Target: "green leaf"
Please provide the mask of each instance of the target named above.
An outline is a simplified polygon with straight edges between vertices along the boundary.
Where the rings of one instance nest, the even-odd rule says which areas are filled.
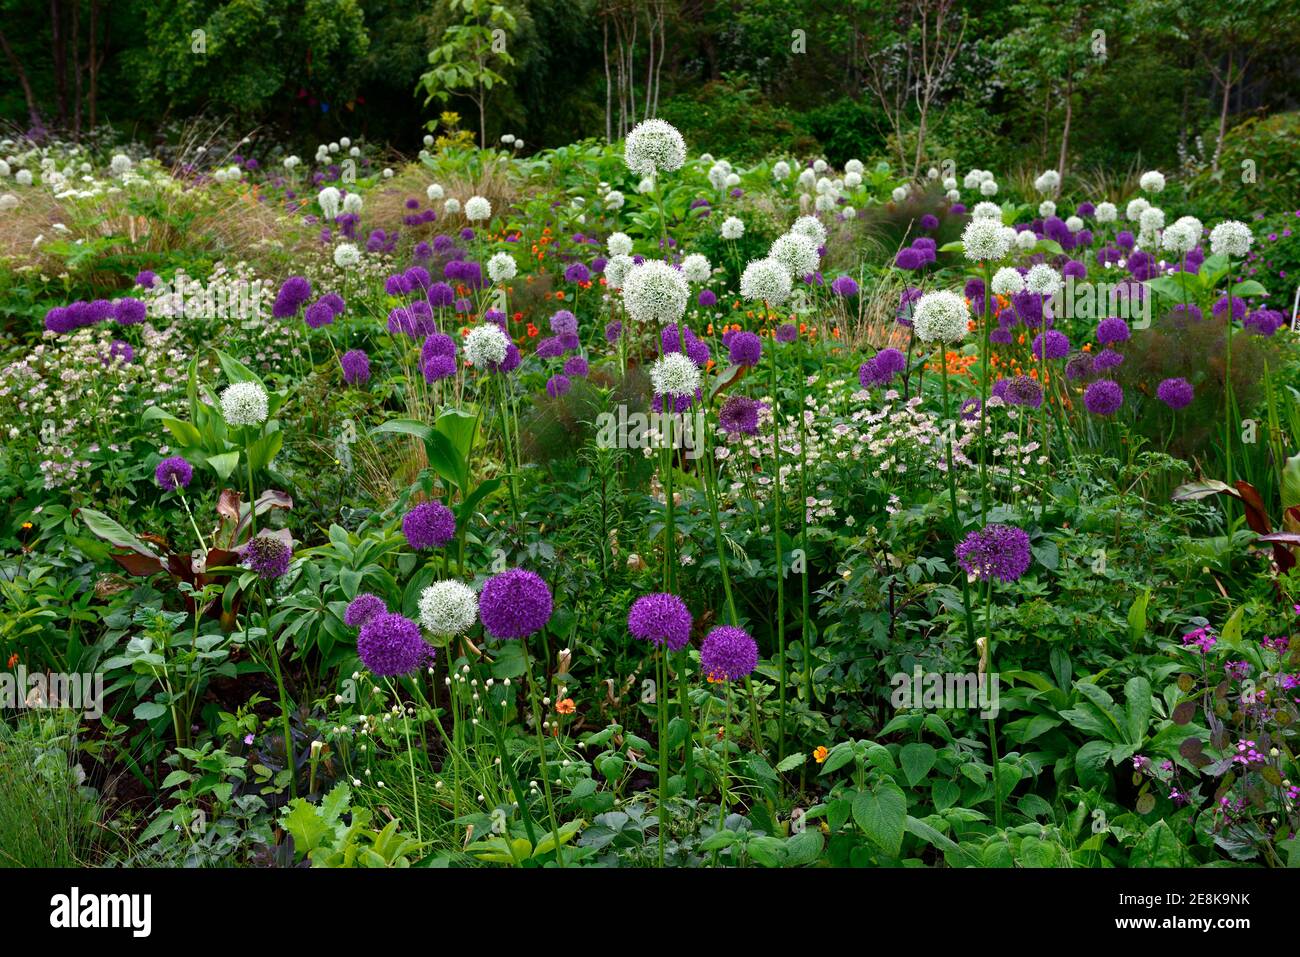
[[[280,451],[283,443],[283,432],[277,430],[264,435],[249,446],[248,452],[249,460],[254,471],[260,471],[268,467],[271,462]]]
[[[1147,626],[1147,610],[1152,590],[1149,586],[1134,600],[1129,609],[1127,618],[1128,622],[1130,643],[1135,646],[1145,634]]]
[[[805,753],[801,752],[789,755],[776,766],[776,771],[783,773],[789,772],[805,763],[806,757]]]
[[[98,537],[116,546],[127,548],[149,558],[159,559],[158,555],[149,546],[110,517],[96,510],[83,508],[78,513],[90,531]]]
[[[1127,741],[1131,744],[1140,745],[1145,738],[1152,708],[1152,696],[1151,687],[1147,679],[1141,676],[1134,676],[1125,684]]]
[[[824,847],[824,841],[821,832],[814,828],[807,828],[802,832],[791,837],[785,843],[785,866],[792,867],[800,867],[815,863],[819,858]]]
[[[885,782],[877,787],[874,792],[860,792],[854,800],[852,808],[854,820],[870,840],[889,855],[897,857],[901,848],[907,811],[906,797],[900,788],[892,782]]]
[[[915,742],[903,746],[899,753],[899,759],[908,784],[914,786],[924,779],[934,765],[936,758],[936,751],[930,744]]]
[[[227,379],[230,383],[243,382],[254,382],[267,391],[261,378],[251,368],[219,349],[215,351]]]
[[[135,718],[142,721],[150,721],[158,718],[167,713],[167,709],[161,704],[154,702],[142,702],[137,704],[133,712]]]
[[[825,775],[833,772],[844,766],[854,759],[855,754],[852,742],[842,742],[835,746],[827,757],[821,768],[820,775]]]
[[[228,479],[239,463],[241,454],[238,450],[217,455],[208,456],[206,460],[208,465],[224,480]]]
[[[1133,847],[1129,861],[1129,868],[1173,868],[1189,866],[1190,862],[1185,849],[1173,831],[1165,821],[1161,820],[1151,825]]]

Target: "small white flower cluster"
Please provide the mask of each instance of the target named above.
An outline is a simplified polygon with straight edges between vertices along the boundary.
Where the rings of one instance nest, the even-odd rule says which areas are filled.
[[[652,260],[631,267],[622,284],[622,293],[624,306],[630,318],[637,323],[651,323],[661,326],[678,322],[684,314],[689,293],[686,279],[680,271],[662,261]]]
[[[505,359],[508,351],[509,341],[506,335],[496,323],[486,322],[474,327],[466,338],[464,346],[465,356],[476,369],[485,370],[502,363]]]
[[[699,369],[689,357],[679,352],[665,354],[655,361],[648,372],[655,394],[673,398],[685,396],[693,396],[700,387],[701,379]]]
[[[422,590],[418,603],[419,619],[423,627],[432,634],[440,636],[455,636],[467,632],[476,622],[478,614],[478,601],[476,593],[461,581],[445,580],[434,583]]]
[[[1162,238],[1162,245],[1164,249],[1177,254],[1185,254],[1196,248],[1199,244],[1203,233],[1203,223],[1194,216],[1183,216],[1165,229]]]
[[[915,304],[912,315],[914,331],[917,338],[926,344],[937,342],[952,344],[966,337],[970,315],[969,308],[963,296],[944,290],[924,294]]]
[[[741,238],[745,231],[745,225],[743,221],[733,215],[725,219],[721,226],[720,233],[723,238],[727,240],[737,240]]]
[[[517,262],[509,253],[502,251],[494,254],[489,260],[487,266],[488,275],[492,282],[499,283],[508,281],[517,275]]]
[[[625,142],[625,161],[629,170],[644,177],[652,177],[658,173],[680,169],[685,162],[686,146],[682,134],[674,127],[661,119],[648,119],[637,125],[628,135]]]
[[[1034,182],[1035,189],[1040,193],[1046,195],[1055,195],[1061,184],[1061,176],[1054,170],[1048,170],[1039,175]]]
[[[219,397],[223,418],[227,425],[237,427],[261,426],[268,418],[268,396],[264,389],[256,382],[244,381],[230,384],[222,392]]]
[[[1210,240],[1212,255],[1241,258],[1248,254],[1253,242],[1253,235],[1247,224],[1233,220],[1227,220],[1216,225],[1211,232]]]
[[[790,296],[792,289],[792,279],[789,270],[781,263],[770,257],[752,261],[746,266],[740,281],[741,296],[750,301],[762,301],[770,305],[778,305],[784,303]]]
[[[482,196],[473,196],[465,202],[464,207],[466,219],[472,222],[483,221],[490,219],[492,212],[491,202]]]

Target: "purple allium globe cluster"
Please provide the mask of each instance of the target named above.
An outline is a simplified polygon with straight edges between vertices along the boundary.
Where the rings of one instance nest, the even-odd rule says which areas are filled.
[[[671,593],[654,593],[641,596],[634,601],[628,612],[628,630],[636,638],[658,646],[664,646],[673,651],[681,650],[689,643],[692,621],[692,616],[681,598]]]
[[[440,548],[450,542],[455,535],[456,529],[455,516],[447,506],[438,501],[428,501],[419,504],[406,513],[402,521],[403,533],[410,547],[418,551]]]
[[[553,599],[550,589],[540,576],[529,570],[514,568],[495,575],[485,582],[479,596],[480,618],[487,633],[496,639],[523,639],[541,630],[549,622],[553,608]]]
[[[968,575],[981,580],[995,579],[1005,582],[1014,582],[1024,574],[1031,562],[1031,549],[1029,535],[1018,527],[993,522],[981,530],[969,533],[955,549],[957,562]]]

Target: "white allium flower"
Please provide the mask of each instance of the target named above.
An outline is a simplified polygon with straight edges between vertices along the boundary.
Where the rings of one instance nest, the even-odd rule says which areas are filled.
[[[1243,257],[1248,253],[1253,242],[1253,235],[1249,227],[1240,221],[1227,220],[1215,226],[1210,235],[1211,254],[1232,257]]]
[[[1077,233],[1083,230],[1085,224],[1083,220],[1076,215],[1068,216],[1065,222],[1067,227],[1071,233]]]
[[[341,243],[334,248],[333,257],[335,264],[341,268],[350,268],[359,264],[361,260],[361,255],[357,246],[350,243]]]
[[[852,220],[856,218],[857,212],[855,208],[851,206],[844,206],[841,211],[841,215],[847,220]]]
[[[132,169],[132,161],[126,154],[118,153],[113,156],[110,162],[110,168],[112,175],[120,178]]]
[[[512,145],[515,141],[516,138],[514,134],[506,133],[501,136],[500,141],[507,145]]]
[[[811,168],[804,168],[800,173],[797,182],[799,186],[805,189],[811,188],[814,184],[817,177]]]
[[[802,277],[813,273],[817,270],[819,263],[818,246],[814,240],[803,234],[790,232],[779,237],[772,244],[769,250],[768,257],[781,263],[793,277]]]
[[[731,173],[727,175],[725,182],[725,186],[729,188],[733,188],[739,185],[741,181],[740,176],[734,173]]]
[[[525,146],[525,141],[521,138],[516,138],[513,147],[516,150],[520,150]]]
[[[259,426],[266,421],[268,414],[268,395],[257,382],[245,381],[230,384],[219,395],[223,418],[227,425],[235,427],[252,426]]]
[[[1031,292],[1046,296],[1052,296],[1059,290],[1062,284],[1061,274],[1054,268],[1043,263],[1031,266],[1025,278],[1026,289]]]
[[[430,134],[426,134],[423,138],[423,143],[425,147],[432,147],[434,144],[434,137]]]
[[[731,240],[735,240],[740,238],[744,235],[745,227],[743,221],[736,217],[732,216],[724,220],[721,227],[721,234],[724,239]]]
[[[957,203],[960,199],[960,193],[956,188],[948,190],[946,194],[947,200],[951,203]]]
[[[1036,234],[1031,230],[1025,230],[1016,233],[1016,245],[1020,250],[1025,251],[1031,249],[1036,245],[1038,238]]]
[[[633,260],[627,254],[615,254],[607,262],[604,269],[604,274],[609,288],[617,290],[622,288],[627,276],[634,264]]]
[[[786,161],[779,161],[774,164],[772,172],[774,179],[781,180],[785,180],[789,178],[791,174],[791,167]]]
[[[351,142],[350,138],[346,137],[341,137],[339,141],[339,146],[344,149],[351,147]]]
[[[1099,223],[1107,223],[1116,221],[1118,217],[1118,210],[1115,204],[1105,201],[1096,204],[1094,215],[1095,220]]]
[[[1196,248],[1200,241],[1203,233],[1203,223],[1194,216],[1183,216],[1165,229],[1162,238],[1163,247],[1175,253],[1184,254]]]
[[[11,173],[11,169],[9,163],[1,158],[0,161],[0,178],[8,177]]]
[[[662,261],[652,260],[633,266],[623,282],[622,292],[625,309],[632,320],[639,323],[654,323],[660,326],[678,322],[685,312],[689,291],[686,280],[680,271]]]
[[[629,256],[633,248],[633,240],[626,234],[620,231],[611,234],[607,241],[607,250],[611,256]]]
[[[357,147],[353,146],[349,151],[349,155],[355,158],[361,156],[361,150]],[[391,170],[385,170],[385,175],[387,176],[391,175]]]
[[[480,221],[489,219],[492,214],[492,208],[490,203],[486,198],[479,196],[474,196],[465,202],[465,216],[470,221]]]
[[[488,369],[501,363],[506,359],[509,341],[504,331],[494,322],[486,322],[474,327],[466,338],[464,348],[466,357],[476,369]]]
[[[891,194],[892,198],[895,203],[900,203],[907,199],[908,193],[907,188],[900,186],[894,189]]]
[[[983,201],[976,204],[971,213],[972,220],[990,220],[995,221],[1000,224],[1002,220],[1002,209],[996,204],[991,202]]]
[[[1008,237],[1000,220],[982,218],[971,220],[964,229],[962,239],[966,258],[973,262],[998,260],[1004,258],[1010,250],[1010,246],[1014,236]]]
[[[816,247],[824,246],[827,240],[827,230],[820,220],[812,216],[800,216],[791,226],[789,232],[796,235],[804,236],[813,241]]]
[[[814,161],[813,168],[814,172],[819,175],[827,171],[829,167],[826,161],[820,158]]]
[[[340,144],[337,142],[331,142],[327,148],[329,153],[333,154],[338,152],[340,148]]]
[[[991,289],[994,294],[1008,297],[1024,290],[1024,279],[1018,270],[1010,267],[1001,267],[993,276],[991,282]]]
[[[685,160],[686,146],[683,137],[677,129],[661,119],[650,119],[639,124],[628,134],[625,144],[625,163],[632,172],[645,176],[652,176],[661,171],[672,171],[681,168]]]
[[[707,177],[711,185],[716,189],[720,190],[725,187],[728,174],[727,170],[720,164],[715,164],[708,170]]]
[[[931,180],[938,180],[941,172],[935,167],[930,167],[927,171],[927,178]]]
[[[364,204],[362,196],[358,193],[348,193],[343,199],[342,208],[345,213],[356,215],[360,213]]]
[[[991,171],[985,170],[980,170],[980,183],[992,181],[995,179],[994,175]]]
[[[1138,197],[1129,202],[1126,208],[1126,220],[1134,222],[1139,220],[1142,213],[1150,207],[1150,203],[1143,198]]]
[[[711,265],[706,257],[701,254],[692,254],[683,259],[681,273],[689,282],[698,283],[706,281],[711,275]]]
[[[292,170],[301,164],[301,159],[296,155],[291,155],[284,158],[283,165],[287,170]]]
[[[489,277],[494,283],[501,283],[514,278],[517,274],[517,264],[515,259],[507,252],[502,251],[494,254],[489,260],[487,266]]]
[[[963,297],[950,291],[937,291],[923,295],[914,305],[912,315],[914,331],[917,338],[926,343],[936,342],[955,343],[965,337],[968,331],[969,309]]]
[[[1143,191],[1151,193],[1159,193],[1164,190],[1166,183],[1164,175],[1158,171],[1153,170],[1143,173],[1139,181],[1140,187]]]
[[[1164,227],[1165,221],[1165,216],[1163,211],[1157,207],[1152,206],[1142,211],[1139,220],[1141,230],[1145,233],[1153,234]]]
[[[689,357],[679,352],[665,354],[654,362],[649,371],[649,377],[656,394],[669,397],[694,396],[701,382],[699,369]]]
[[[859,160],[855,158],[847,161],[844,167],[846,174],[855,174],[860,176],[864,171],[864,164]]]
[[[769,304],[780,304],[790,297],[792,286],[792,278],[788,269],[776,259],[767,258],[751,261],[746,267],[740,281],[740,293],[746,299],[752,301],[763,301]]]
[[[827,194],[833,192],[833,184],[831,180],[824,176],[817,179],[815,186],[815,192],[820,195]]]
[[[851,189],[856,189],[862,184],[862,177],[860,173],[852,172],[847,172],[844,177],[843,181],[846,188]]]
[[[1051,217],[1056,215],[1057,208],[1056,203],[1050,200],[1045,200],[1039,204],[1038,211],[1040,217],[1045,218]]]
[[[453,197],[446,199],[444,205],[444,212],[449,215],[455,215],[461,211],[461,205],[458,199]]]
[[[428,186],[426,190],[426,195],[429,203],[431,204],[444,198],[445,192],[443,187],[440,184],[434,183]]]
[[[605,196],[604,202],[607,209],[612,210],[617,210],[622,208],[625,203],[625,198],[623,193],[617,190],[610,190]]]
[[[653,192],[655,188],[655,180],[653,176],[648,176],[641,179],[637,187],[638,194],[648,194]]]
[[[476,622],[478,614],[478,601],[476,593],[461,581],[445,580],[434,583],[422,590],[418,603],[420,624],[430,633],[441,636],[455,636],[467,632]]]
[[[18,207],[19,203],[18,197],[12,193],[5,193],[0,196],[0,212],[8,212]]]
[[[964,189],[978,189],[982,180],[981,171],[977,169],[971,169],[964,177],[962,183]]]
[[[980,191],[981,195],[990,197],[996,195],[998,191],[998,185],[993,179],[988,179],[981,182],[980,187]]]
[[[815,210],[823,213],[832,211],[836,208],[837,202],[837,197],[830,193],[825,193],[817,196],[814,205]]]
[[[318,194],[318,203],[322,211],[322,215],[325,220],[335,220],[339,214],[341,206],[341,195],[338,189],[332,186],[323,188]]]
[[[1055,170],[1047,170],[1035,179],[1034,185],[1036,190],[1044,194],[1053,194],[1060,185],[1060,177]]]

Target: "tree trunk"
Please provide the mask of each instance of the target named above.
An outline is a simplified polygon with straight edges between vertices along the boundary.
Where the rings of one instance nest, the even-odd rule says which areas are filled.
[[[74,121],[73,126],[74,140],[79,142],[81,133],[82,103],[82,70],[80,50],[79,24],[80,10],[80,0],[73,0],[71,8],[71,44],[74,87]]]
[[[31,85],[24,68],[9,44],[3,32],[0,30],[0,46],[11,65],[15,75],[18,79],[24,94],[32,127],[38,129],[43,126]]]
[[[1065,113],[1057,170],[1058,177],[1063,183],[1068,151],[1068,147],[1071,129],[1072,113],[1072,84],[1067,84],[1065,96]]]
[[[66,50],[61,29],[62,11],[59,0],[51,0],[52,57],[55,77],[57,113],[60,127],[66,128],[67,122]]]
[[[1230,95],[1233,83],[1233,51],[1230,50],[1227,70],[1223,78],[1223,93],[1217,140],[1212,163],[1212,172],[1218,173],[1223,143],[1226,132],[1227,120]]]
[[[611,119],[612,95],[609,62],[608,39],[608,20],[602,17],[603,33],[603,62],[606,85],[605,120],[606,143],[612,142],[612,126]]]
[[[92,130],[97,126],[97,92],[98,70],[101,60],[97,50],[96,39],[99,9],[99,0],[91,0],[90,7],[89,40],[89,125]]]

